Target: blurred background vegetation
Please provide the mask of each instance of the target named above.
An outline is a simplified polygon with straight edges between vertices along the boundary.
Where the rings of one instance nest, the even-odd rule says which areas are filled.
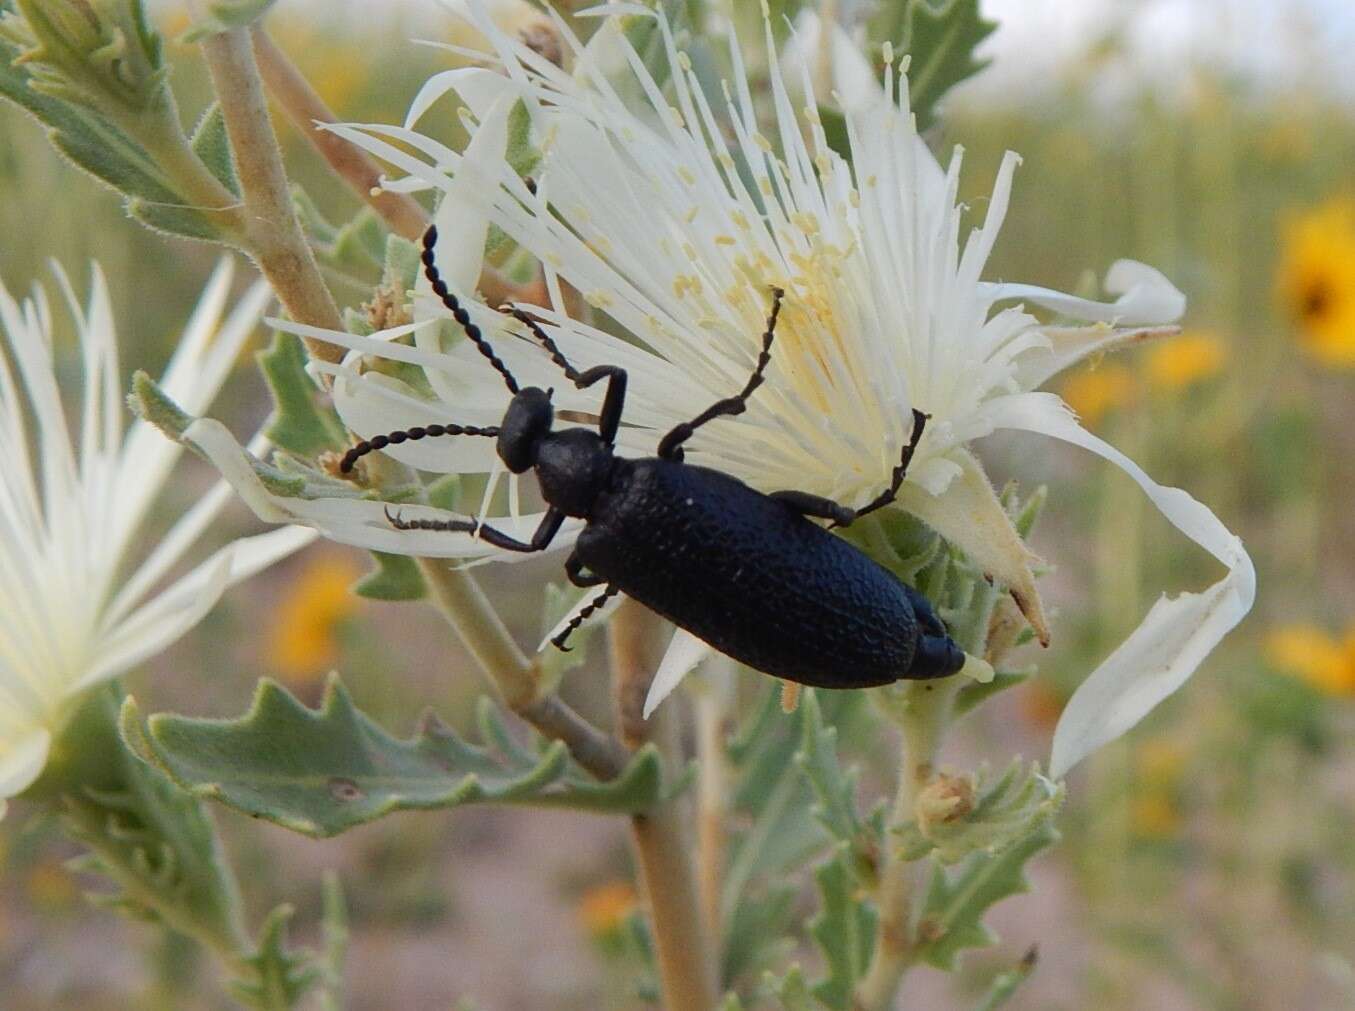
[[[976,213],[1006,148],[1026,159],[989,275],[1074,289],[1124,255],[1160,266],[1191,298],[1183,336],[1085,366],[1058,387],[1087,423],[1155,475],[1206,500],[1249,546],[1261,575],[1257,610],[1180,694],[1125,739],[1097,755],[1071,788],[1062,844],[1035,862],[1034,892],[997,908],[1002,942],[951,980],[923,969],[918,1007],[962,1007],[997,970],[1037,943],[1041,964],[1011,1007],[1264,1009],[1355,1006],[1355,451],[1355,108],[1313,86],[1253,88],[1226,72],[1191,66],[1168,92],[1147,78],[1108,103],[1093,85],[1128,56],[1111,34],[1025,105],[1009,96],[998,109],[962,87],[948,105],[936,144],[963,143]],[[634,905],[622,826],[576,814],[482,809],[455,815],[405,815],[321,844],[221,813],[251,899],[286,898],[313,924],[322,866],[343,871],[351,907],[350,994],[353,1008],[447,1008],[470,996],[484,1009],[635,1007],[621,964]],[[360,553],[320,544],[240,591],[130,686],[156,708],[225,716],[244,710],[256,676],[276,675],[304,697],[318,697],[324,672],[337,667],[366,710],[404,733],[425,705],[463,726],[482,687],[429,610],[359,600],[345,590],[368,564]],[[1054,719],[1074,684],[1133,627],[1162,588],[1205,584],[1212,563],[1161,522],[1127,478],[1077,451],[997,438],[984,448],[995,479],[1047,480],[1054,492],[1034,544],[1056,567],[1044,584],[1059,634],[1039,676],[965,726],[951,760],[1045,755]],[[128,372],[161,367],[217,252],[157,236],[126,220],[115,196],[60,162],[32,121],[0,104],[0,275],[16,295],[60,260],[82,284],[92,257],[109,273]],[[149,971],[138,951],[153,935],[87,905],[61,863],[70,854],[47,827],[12,817],[0,825],[0,1005],[9,1008],[220,1007],[223,998],[197,980],[192,952],[169,942]],[[405,42],[411,34],[448,38],[451,21],[309,17],[284,6],[269,19],[274,36],[344,119],[393,121],[445,54]],[[536,641],[542,583],[559,574],[549,561],[481,572],[522,641]],[[359,209],[289,126],[279,123],[292,173],[333,221]],[[262,384],[246,357],[217,413],[236,431],[251,431],[268,407]],[[208,89],[193,51],[174,44],[176,91],[185,110],[202,109]],[[584,665],[565,690],[579,709],[606,717],[599,667]],[[856,739],[846,749],[869,773],[888,751]],[[166,514],[200,494],[210,478],[200,467],[197,486],[177,486]],[[242,531],[252,522],[240,508],[228,521]]]

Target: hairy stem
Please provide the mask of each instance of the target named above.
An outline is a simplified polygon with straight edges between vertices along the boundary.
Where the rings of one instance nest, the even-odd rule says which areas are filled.
[[[866,973],[855,991],[853,1005],[856,1011],[885,1011],[890,1007],[904,975],[916,958],[916,906],[919,898],[916,866],[903,859],[897,846],[888,846],[876,893],[879,922],[873,956]],[[897,720],[903,731],[902,756],[890,825],[900,825],[912,820],[917,796],[935,775],[935,761],[951,712],[956,687],[945,683],[927,682],[909,684],[906,704],[898,711]]]
[[[408,239],[417,240],[427,228],[429,219],[422,206],[409,195],[380,190],[381,169],[378,164],[362,150],[337,134],[320,128],[319,124],[337,123],[337,118],[305,78],[262,28],[256,27],[251,30],[254,53],[265,85],[294,126],[359,197],[377,211],[392,230]]]
[[[632,816],[632,836],[658,957],[663,1004],[666,1011],[709,1011],[716,1006],[718,985],[713,937],[705,928],[692,858],[689,803],[679,796],[650,813]],[[657,660],[655,641],[662,626],[659,619],[634,602],[627,601],[617,610],[609,626],[617,718],[625,745],[633,749],[652,742],[658,745],[670,773],[680,760],[678,735],[671,701],[646,722],[642,717],[642,706]]]
[[[298,322],[328,329],[343,330],[340,314],[297,219],[284,166],[269,116],[248,30],[238,29],[207,36],[201,44],[222,110],[244,202],[243,229],[245,250],[253,257],[292,318]],[[341,359],[343,348],[306,337],[310,355],[331,362]]]
[[[613,778],[623,770],[629,757],[618,741],[596,728],[554,694],[541,694],[538,670],[520,650],[474,578],[469,573],[453,567],[446,560],[418,559],[417,564],[438,608],[477,661],[507,706],[549,738],[563,741],[577,762],[602,780]]]

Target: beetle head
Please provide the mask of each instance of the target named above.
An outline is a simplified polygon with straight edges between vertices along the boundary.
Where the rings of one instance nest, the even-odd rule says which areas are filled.
[[[502,421],[497,442],[498,455],[513,474],[523,474],[535,465],[541,441],[551,430],[554,415],[550,391],[528,386],[514,395]]]

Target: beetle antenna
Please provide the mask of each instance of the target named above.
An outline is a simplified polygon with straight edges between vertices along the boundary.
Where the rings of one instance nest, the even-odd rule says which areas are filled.
[[[441,278],[436,266],[434,249],[438,234],[436,225],[430,225],[424,234],[421,259],[425,269],[425,273],[435,293],[480,352],[502,376],[510,393],[515,394],[519,392],[519,385],[505,364],[497,355],[477,325],[472,322],[468,313]]]
[[[497,437],[501,431],[498,426],[483,427],[448,424],[435,424],[426,426],[418,426],[381,435],[357,443],[346,452],[339,465],[340,472],[349,474],[358,459],[372,452],[381,450],[392,444],[398,445],[407,441],[416,441],[424,438],[437,437],[448,435],[465,435],[491,437]]]

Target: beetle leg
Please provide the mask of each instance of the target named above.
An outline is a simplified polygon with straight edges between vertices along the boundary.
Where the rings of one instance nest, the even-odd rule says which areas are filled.
[[[904,584],[904,589],[920,626],[927,635],[931,636],[944,637],[948,635],[947,629],[935,611],[930,601],[922,594],[914,588]]]
[[[403,520],[398,512],[393,514],[387,508],[386,515],[392,526],[399,530],[420,530],[446,532],[468,532],[496,547],[506,550],[523,553],[533,553],[545,550],[558,532],[565,518],[564,513],[552,508],[548,510],[534,533],[530,542],[523,542],[486,524],[482,524],[473,519],[457,520]]]
[[[579,612],[562,631],[552,638],[551,643],[562,652],[569,652],[571,648],[565,645],[570,635],[578,628],[610,598],[618,593],[619,589],[613,585],[609,585],[606,589]]]
[[[595,574],[584,574],[585,565],[578,555],[577,549],[570,554],[565,563],[566,574],[572,584],[581,587],[590,587],[604,584],[608,580]]]
[[[664,436],[658,447],[657,457],[681,463],[684,455],[681,446],[699,427],[716,418],[742,414],[746,409],[748,400],[764,380],[765,370],[770,361],[770,352],[785,292],[782,288],[774,287],[772,291],[773,301],[756,366],[752,375],[741,392],[736,396],[718,401],[691,421],[678,424]]]
[[[786,505],[801,515],[817,518],[832,520],[835,526],[847,527],[856,517],[855,511],[830,499],[802,491],[794,490],[772,492],[769,497]]]
[[[930,416],[915,408],[913,412],[914,424],[910,440],[902,452],[899,464],[893,469],[890,486],[869,503],[854,511],[854,518],[859,518],[892,503],[902,485],[913,456],[924,432],[926,423]],[[845,524],[835,522],[831,526],[845,526]]]

